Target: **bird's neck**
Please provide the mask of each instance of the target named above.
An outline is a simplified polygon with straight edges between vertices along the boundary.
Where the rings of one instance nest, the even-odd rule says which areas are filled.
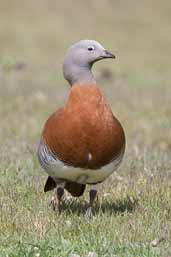
[[[81,69],[77,75],[76,73],[74,77],[73,78],[73,82],[72,80],[71,85],[77,84],[81,85],[88,84],[96,84],[96,82],[93,74],[90,68],[89,70],[88,67],[86,70],[85,67],[82,71]]]
[[[92,72],[91,67],[87,66],[88,67],[79,67],[72,65],[68,71],[64,75],[65,79],[68,81],[71,86],[75,84],[83,85],[86,84],[96,84],[96,82],[94,76]]]

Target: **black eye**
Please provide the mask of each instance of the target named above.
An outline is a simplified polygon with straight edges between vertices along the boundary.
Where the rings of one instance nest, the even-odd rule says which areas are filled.
[[[89,48],[88,46],[88,51],[93,51],[94,49],[93,45],[92,47],[91,45]]]

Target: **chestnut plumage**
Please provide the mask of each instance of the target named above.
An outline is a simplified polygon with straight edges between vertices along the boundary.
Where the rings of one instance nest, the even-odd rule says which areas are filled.
[[[105,58],[114,58],[115,56],[106,50],[97,42],[93,40],[81,40],[69,48],[65,58],[63,68],[64,76],[71,86],[71,91],[64,107],[53,113],[46,122],[42,134],[38,150],[38,156],[41,166],[45,169],[49,176],[45,185],[44,192],[49,191],[56,187],[60,187],[64,188],[70,192],[72,196],[81,196],[84,192],[86,184],[90,184],[94,185],[103,181],[118,167],[122,160],[125,149],[125,136],[124,131],[120,123],[113,114],[99,86],[95,80],[91,68],[95,62]],[[88,214],[91,211],[93,199],[90,192],[91,198]],[[60,205],[62,194],[57,196]],[[56,192],[63,192],[61,189]],[[93,192],[97,190],[93,189]]]

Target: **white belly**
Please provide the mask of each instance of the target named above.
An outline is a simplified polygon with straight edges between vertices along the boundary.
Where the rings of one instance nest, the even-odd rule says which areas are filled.
[[[57,180],[62,179],[64,179],[76,182],[82,184],[91,184],[101,182],[103,181],[109,176],[113,173],[113,171],[117,169],[122,160],[124,152],[124,148],[123,150],[113,161],[99,169],[90,169],[76,168],[71,166],[67,166],[61,161],[55,157],[53,153],[49,150],[45,144],[41,141],[39,145],[38,152],[38,157],[41,165],[45,170],[48,174],[48,175]]]

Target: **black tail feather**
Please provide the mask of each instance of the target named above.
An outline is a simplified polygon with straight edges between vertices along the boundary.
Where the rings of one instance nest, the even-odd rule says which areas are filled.
[[[65,188],[72,196],[77,197],[81,197],[79,196],[83,195],[84,191],[85,191],[86,185],[82,184],[79,184],[75,182],[67,181],[65,185]]]
[[[48,177],[45,184],[44,188],[44,192],[46,192],[52,190],[56,187],[56,183],[52,177],[48,176]]]

